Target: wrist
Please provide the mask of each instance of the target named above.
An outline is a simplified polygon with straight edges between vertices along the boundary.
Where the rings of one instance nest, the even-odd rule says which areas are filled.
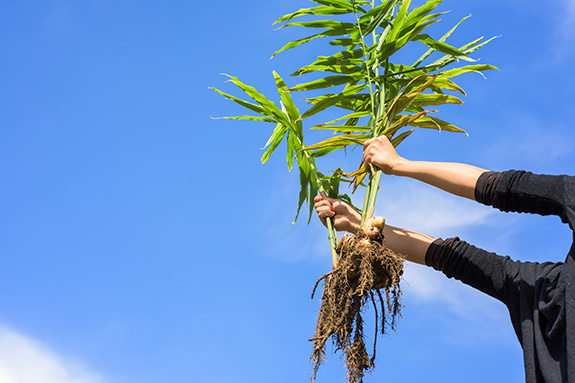
[[[357,211],[353,211],[353,218],[350,222],[349,226],[349,232],[353,234],[357,233],[360,230],[361,226],[361,216]]]
[[[388,174],[393,175],[399,176],[404,175],[409,172],[408,171],[411,163],[412,162],[402,157],[397,156],[399,157],[389,165],[389,170]]]

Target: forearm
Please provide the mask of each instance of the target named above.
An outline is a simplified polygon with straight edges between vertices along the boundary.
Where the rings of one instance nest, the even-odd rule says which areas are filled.
[[[412,161],[401,159],[391,168],[391,173],[395,175],[410,177],[421,181],[456,195],[475,200],[475,188],[480,175],[487,170],[470,165],[455,163]]]
[[[405,256],[408,261],[420,264],[425,265],[425,256],[430,244],[435,240],[435,238],[427,235],[415,232],[386,225],[383,231],[386,246],[396,253]]]

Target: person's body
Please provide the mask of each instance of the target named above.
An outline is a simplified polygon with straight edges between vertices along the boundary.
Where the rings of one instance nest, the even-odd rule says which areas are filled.
[[[526,382],[575,382],[575,245],[570,249],[565,262],[544,263],[519,262],[472,246],[456,238],[443,240],[419,233],[386,225],[384,229],[385,244],[395,252],[405,255],[407,260],[432,267],[502,301],[508,308],[513,326],[524,351]],[[538,175],[520,171],[498,173],[463,164],[416,161],[409,161],[399,156],[387,138],[382,137],[365,142],[363,163],[376,165],[386,174],[411,177],[457,195],[477,201],[507,211],[525,212],[557,215],[574,230],[575,226],[575,177]],[[337,229],[354,233],[358,231],[361,217],[357,211],[342,201],[319,196],[315,200],[315,207],[319,217],[324,224],[327,217],[332,217]]]

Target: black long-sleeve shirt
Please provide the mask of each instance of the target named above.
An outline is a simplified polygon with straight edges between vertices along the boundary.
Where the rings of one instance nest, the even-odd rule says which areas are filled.
[[[539,263],[514,261],[509,258],[477,248],[457,238],[435,241],[429,248],[426,255],[426,263],[450,278],[455,278],[503,302],[508,308],[514,329],[523,348],[526,382],[566,382],[575,383],[575,234],[574,242],[564,262],[551,262]],[[575,176],[560,176],[538,175],[522,171],[508,171],[503,173],[487,172],[480,176],[475,191],[476,200],[506,212],[525,212],[546,215],[558,215],[573,231],[575,227]]]

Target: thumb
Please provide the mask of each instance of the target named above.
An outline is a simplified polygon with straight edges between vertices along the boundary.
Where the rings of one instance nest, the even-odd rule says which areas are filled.
[[[325,191],[322,191],[320,192],[321,200],[323,200],[327,201],[331,204],[338,201],[338,199],[334,198],[329,198]]]

